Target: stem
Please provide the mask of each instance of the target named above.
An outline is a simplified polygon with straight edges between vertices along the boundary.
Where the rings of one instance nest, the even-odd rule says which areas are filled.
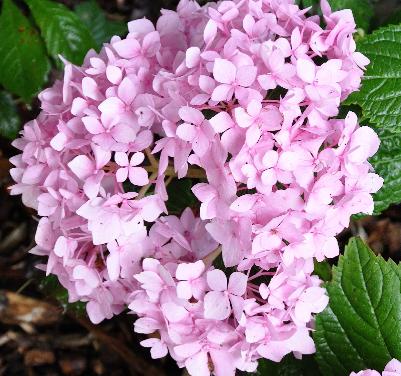
[[[222,251],[222,247],[220,244],[214,251],[209,254],[202,260],[204,263],[206,268],[208,268],[210,266],[211,266],[215,259],[219,256]]]
[[[154,156],[151,152],[149,148],[146,148],[145,151],[145,153],[147,157],[150,162],[152,167],[157,168],[158,166],[158,162]]]
[[[135,198],[138,200],[144,197],[149,189],[150,189],[151,185],[153,184],[152,181],[157,178],[158,173],[156,172],[157,171],[153,172],[149,178],[149,183],[141,188],[137,197]]]

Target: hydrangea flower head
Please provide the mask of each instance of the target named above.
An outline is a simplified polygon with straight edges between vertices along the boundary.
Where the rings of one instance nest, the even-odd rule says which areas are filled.
[[[169,354],[193,376],[234,375],[236,369],[253,372],[261,358],[279,361],[289,352],[298,357],[316,351],[310,334],[314,315],[326,307],[328,298],[318,277],[313,274],[313,261],[338,256],[339,250],[335,236],[348,226],[351,214],[373,212],[372,194],[382,186],[382,179],[373,172],[368,160],[379,149],[379,138],[371,128],[359,126],[356,114],[349,112],[345,119],[339,117],[340,102],[359,87],[368,59],[358,52],[352,36],[356,28],[351,11],[332,12],[326,0],[322,1],[323,21],[296,6],[293,0],[232,0],[199,6],[194,0],[181,0],[176,12],[165,10],[155,26],[146,19],[130,21],[128,38],[113,37],[98,54],[90,50],[81,68],[66,62],[64,78],[40,94],[43,109],[38,118],[26,124],[20,138],[13,143],[22,153],[11,160],[16,167],[10,171],[16,183],[10,193],[21,194],[24,203],[38,211],[40,218],[33,253],[47,257],[46,272],[56,274],[69,293],[70,301],[85,300],[90,319],[96,323],[121,312],[127,305],[137,316],[134,331],[153,335],[142,343],[155,359]],[[200,204],[198,208],[186,208],[179,217],[167,212],[167,186],[172,178],[197,180],[192,189]]]

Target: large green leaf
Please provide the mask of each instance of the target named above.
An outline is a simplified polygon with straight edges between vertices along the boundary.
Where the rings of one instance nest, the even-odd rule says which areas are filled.
[[[378,152],[370,161],[375,168],[375,172],[381,176],[384,180],[383,186],[378,193],[374,194],[375,208],[375,214],[379,214],[391,204],[401,202],[401,134],[394,134],[385,129],[376,129],[381,140],[381,144]]]
[[[63,5],[49,0],[25,0],[28,5],[46,43],[47,48],[51,56],[59,63],[58,55],[60,54],[72,63],[80,65],[83,61],[83,59],[89,49],[94,48],[96,45],[88,29],[76,14]]]
[[[11,0],[4,0],[0,20],[0,83],[9,91],[21,97],[28,102],[42,87],[46,81],[50,66],[46,53],[44,45],[37,31]]]
[[[115,35],[123,36],[128,33],[127,24],[124,22],[111,20],[107,19],[105,13],[99,6],[95,0],[89,0],[79,4],[75,7],[75,11],[78,16],[90,30],[92,36],[96,42],[97,48],[100,49],[103,43],[110,41],[111,37]]]
[[[370,58],[371,62],[364,77],[362,86],[360,91],[353,93],[346,101],[347,104],[357,104],[361,106],[364,116],[379,127],[388,129],[393,132],[401,132],[401,25],[393,25],[380,29],[362,39],[358,45],[358,50]]]
[[[401,359],[401,298],[399,269],[391,260],[386,262],[383,258],[377,256],[358,238],[352,238],[346,248],[344,256],[340,256],[339,265],[333,271],[333,281],[326,284],[330,302],[328,308],[317,316],[314,337],[317,349],[316,357],[323,375],[328,376],[341,376],[348,375],[352,371],[357,371],[368,368],[381,371],[389,360],[393,358]]]
[[[20,127],[20,122],[15,103],[12,97],[9,93],[0,90],[0,135],[6,137],[10,139],[14,139],[17,135]]]

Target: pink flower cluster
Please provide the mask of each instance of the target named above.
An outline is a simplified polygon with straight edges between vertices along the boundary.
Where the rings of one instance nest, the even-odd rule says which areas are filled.
[[[372,370],[367,370],[361,371],[357,373],[353,372],[349,375],[352,376],[400,376],[401,374],[401,362],[395,359],[392,359],[386,366],[382,374],[381,375],[378,371]]]
[[[13,194],[22,194],[23,203],[37,210],[40,218],[34,253],[47,257],[46,274],[55,273],[73,301],[86,301],[89,316],[95,324],[122,311],[127,305],[138,317],[134,330],[151,336],[142,342],[156,359],[170,353],[181,367],[186,367],[191,375],[234,375],[235,369],[254,371],[260,357],[277,361],[292,351],[297,357],[315,352],[310,333],[313,327],[313,314],[323,311],[329,300],[317,276],[312,275],[314,262],[339,255],[336,235],[348,225],[351,214],[373,212],[372,192],[379,190],[383,180],[373,173],[367,160],[379,149],[379,139],[371,128],[358,126],[357,116],[350,111],[344,120],[338,117],[340,102],[359,87],[368,59],[357,51],[352,35],[356,27],[350,10],[332,12],[326,1],[322,1],[323,20],[300,9],[292,0],[239,0],[210,3],[203,7],[191,0],[182,0],[175,12],[165,10],[155,26],[145,19],[130,21],[127,39],[113,38],[99,53],[89,52],[81,68],[66,62],[64,79],[40,94],[43,109],[38,118],[25,125],[21,138],[13,144],[23,152],[12,159]],[[167,185],[173,177],[197,176],[201,180],[191,189],[200,202],[199,218],[188,208],[178,217],[166,214]]]

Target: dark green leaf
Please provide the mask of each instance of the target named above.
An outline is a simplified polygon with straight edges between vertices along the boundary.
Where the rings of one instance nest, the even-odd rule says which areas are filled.
[[[78,16],[90,30],[92,36],[96,42],[98,50],[104,43],[110,41],[111,37],[115,35],[124,36],[128,31],[126,23],[107,19],[104,12],[94,0],[90,0],[79,4],[75,7],[75,11]]]
[[[198,202],[191,190],[193,183],[191,179],[182,178],[184,179],[175,179],[168,185],[167,189],[168,197],[167,205],[168,211],[175,214],[180,213],[187,207],[191,207],[196,206]]]
[[[317,349],[316,357],[323,375],[328,376],[340,376],[349,375],[351,371],[357,371],[369,368],[381,371],[389,360],[393,358],[401,359],[401,306],[400,273],[396,273],[398,268],[391,260],[387,262],[382,258],[377,256],[358,238],[352,238],[346,248],[344,256],[340,256],[339,265],[333,269],[333,281],[326,284],[330,300],[329,307],[323,312],[317,316],[314,337]]]
[[[332,270],[330,265],[327,261],[317,262],[315,259],[314,264],[314,274],[318,276],[324,281],[330,281],[332,277]]]
[[[89,49],[94,48],[96,45],[88,29],[75,13],[71,11],[62,4],[46,0],[25,0],[29,6],[34,18],[40,29],[50,55],[59,63],[59,54],[66,58],[70,62],[80,65]]]
[[[293,357],[293,355],[288,355],[279,363],[266,360],[260,360],[259,363],[258,369],[255,375],[260,376],[321,376],[317,364],[312,356],[303,356],[302,360],[298,360]]]
[[[86,303],[80,301],[76,302],[70,303],[68,299],[68,292],[60,283],[55,275],[52,274],[43,278],[39,286],[43,293],[57,300],[60,304],[63,307],[64,311],[68,311],[73,312],[78,315],[82,315],[86,314]]]
[[[15,103],[12,97],[9,93],[0,90],[0,135],[6,137],[10,139],[14,139],[17,135],[20,128],[20,121]]]
[[[50,66],[46,53],[44,45],[38,33],[28,20],[14,4],[11,0],[4,0],[0,20],[0,83],[9,91],[23,98],[26,102],[30,101],[33,96],[38,93],[46,81]]]
[[[393,132],[401,132],[401,58],[400,54],[401,48],[401,25],[393,25],[378,30],[364,38],[358,44],[358,50],[367,56],[371,61],[364,77],[362,86],[360,91],[353,93],[346,101],[347,104],[356,104],[361,106],[364,117],[368,119],[379,127],[387,129]]]
[[[376,129],[380,137],[381,143],[378,153],[370,160],[374,168],[376,173],[380,175],[384,180],[383,187],[374,195],[375,207],[375,214],[379,214],[391,204],[397,203],[401,203],[401,134],[394,134],[387,130],[381,129]]]

